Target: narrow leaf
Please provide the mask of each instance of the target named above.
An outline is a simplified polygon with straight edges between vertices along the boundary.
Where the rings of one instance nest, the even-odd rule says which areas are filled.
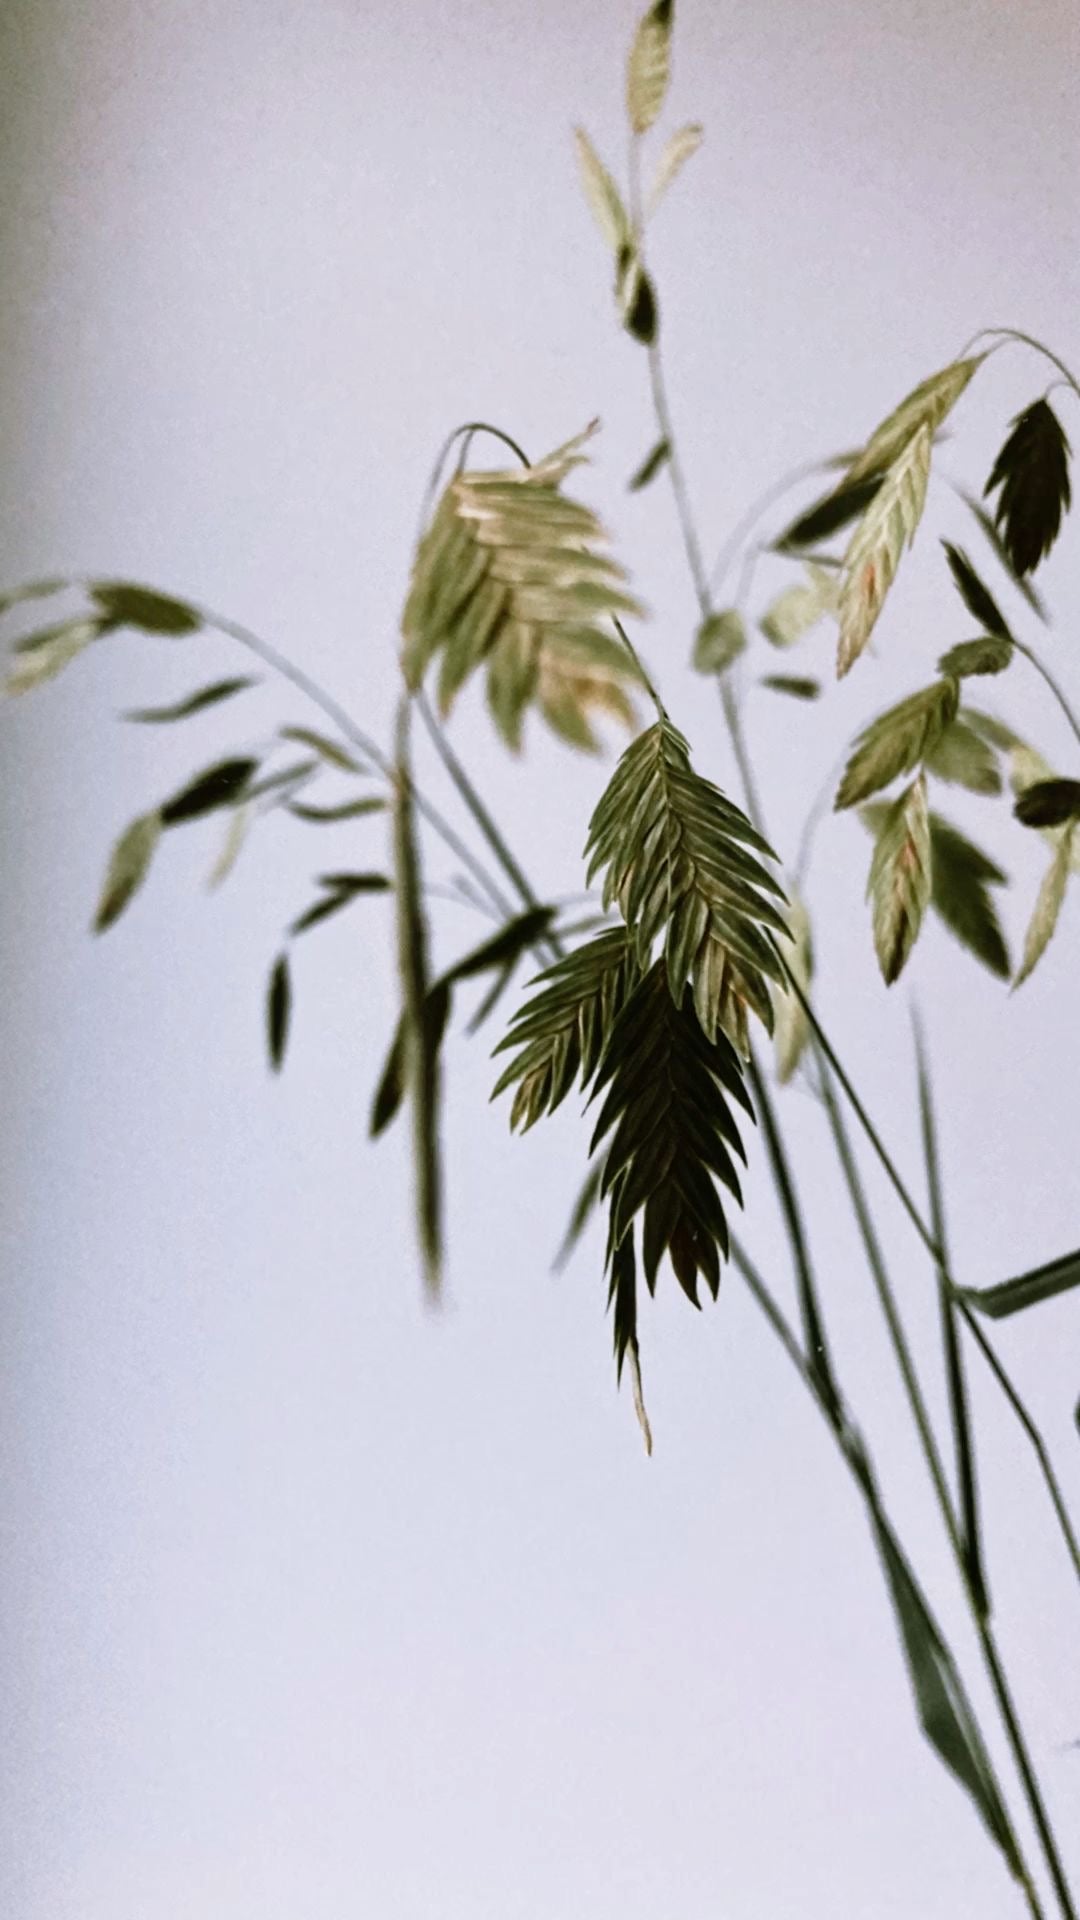
[[[538,906],[508,922],[496,936],[464,956],[431,984],[425,1001],[424,1026],[428,1047],[437,1055],[447,1027],[452,1003],[451,989],[455,983],[485,971],[495,971],[498,978],[470,1023],[469,1032],[473,1032],[487,1015],[511,977],[513,967],[527,948],[542,936],[554,917],[555,909]],[[404,1095],[404,1020],[398,1026],[378,1084],[371,1115],[370,1130],[373,1138],[383,1131],[398,1112]],[[325,876],[324,883],[346,882],[361,876],[339,875]]]
[[[965,552],[947,541],[942,541],[954,581],[966,607],[987,633],[1009,643],[1012,637],[1000,608],[972,565]]]
[[[586,197],[598,227],[612,253],[617,255],[630,236],[630,223],[614,180],[596,152],[588,135],[583,128],[577,127],[575,134],[580,173]]]
[[[144,880],[163,828],[160,814],[156,810],[134,820],[121,834],[114,847],[94,921],[94,932],[103,932],[116,921]]]
[[[536,906],[508,921],[498,933],[453,964],[442,977],[448,984],[474,977],[480,973],[501,967],[520,958],[527,949],[543,939],[555,917],[556,909],[546,906]]]
[[[921,773],[890,808],[880,831],[871,864],[867,891],[872,903],[874,945],[885,984],[892,985],[902,972],[918,934],[931,892],[931,853],[925,777]]]
[[[992,1318],[1004,1318],[1055,1297],[1080,1285],[1080,1251],[1061,1257],[1025,1274],[1009,1279],[987,1289],[966,1288],[958,1289],[962,1296],[970,1305]]]
[[[973,515],[999,563],[1040,620],[1047,625],[1048,616],[1042,599],[1029,577],[1018,574],[998,530],[990,516],[975,497],[967,489],[959,488],[959,494]]]
[[[259,811],[265,812],[283,803],[317,776],[319,769],[317,761],[309,759],[268,774],[248,787],[244,802],[251,802],[270,797],[270,806]]]
[[[819,545],[863,515],[881,488],[885,474],[876,473],[853,482],[845,480],[794,519],[774,542],[774,550],[781,552],[803,549]]]
[[[553,1262],[553,1270],[559,1272],[565,1267],[589,1220],[599,1204],[605,1161],[600,1155],[590,1168],[573,1206],[564,1236]]]
[[[342,884],[331,886],[329,891],[292,922],[288,930],[291,936],[299,935],[345,908],[364,894],[390,891],[391,882],[386,875],[376,873],[339,876]],[[329,882],[324,880],[319,883],[328,887]]]
[[[187,603],[128,583],[98,581],[91,584],[92,597],[110,624],[131,626],[156,635],[179,637],[195,632],[202,624],[200,615]]]
[[[345,871],[319,876],[318,884],[331,891],[349,894],[357,894],[389,891],[392,884],[388,876],[380,872],[368,871],[360,872]]]
[[[1061,836],[1041,886],[1032,917],[1027,930],[1020,967],[1014,982],[1014,990],[1028,978],[1047,947],[1056,927],[1067,885],[1076,829],[1072,822]]]
[[[670,458],[670,442],[665,438],[661,438],[653,447],[635,471],[628,484],[628,491],[639,491],[646,487],[661,470]]]
[[[629,120],[635,134],[643,134],[654,124],[662,107],[670,78],[670,49],[674,0],[655,0],[638,24],[628,62],[626,97]]]
[[[0,618],[12,608],[29,600],[50,597],[66,589],[70,582],[61,578],[50,578],[30,583],[0,596]]]
[[[231,812],[221,850],[206,882],[208,889],[216,889],[228,876],[235,865],[255,818],[255,807],[246,803],[242,803]]]
[[[651,219],[667,191],[686,163],[699,148],[704,137],[704,129],[700,124],[692,123],[680,128],[669,137],[661,153],[648,204],[646,217]]]
[[[940,1252],[935,1264],[949,1407],[955,1452],[961,1540],[973,1605],[983,1619],[989,1618],[991,1607],[984,1567],[977,1473],[957,1308],[947,1276],[949,1260],[942,1170],[932,1089],[922,1030],[916,1019],[914,1027],[919,1108],[933,1240]]]
[[[307,746],[330,764],[344,771],[355,772],[364,771],[366,763],[362,763],[353,750],[348,750],[322,733],[305,726],[290,725],[280,728],[281,738]]]
[[[388,802],[381,796],[366,796],[354,800],[327,806],[322,806],[296,801],[286,801],[287,811],[297,818],[309,823],[328,824],[361,817],[385,811]]]
[[[31,690],[59,674],[97,638],[101,630],[100,621],[89,619],[77,619],[53,627],[32,636],[18,648],[18,656],[5,681],[3,692],[10,696],[16,696]]]
[[[517,963],[515,958],[503,963],[497,971],[495,977],[481,1001],[470,1018],[465,1031],[470,1037],[481,1028],[498,1004],[513,978]]]
[[[991,1765],[957,1667],[936,1626],[925,1599],[883,1514],[874,1512],[875,1533],[896,1616],[922,1731],[944,1764],[970,1795],[1015,1876],[1023,1876],[1007,1814],[999,1797]]]
[[[430,1028],[425,1016],[429,990],[427,925],[423,909],[420,859],[413,814],[413,791],[408,753],[410,706],[407,696],[399,704],[393,814],[394,877],[397,900],[398,959],[403,995],[405,1083],[411,1096],[417,1224],[428,1296],[437,1299],[441,1283],[442,1226],[441,1174],[438,1123],[440,1086],[438,1052],[430,1043]]]
[[[197,713],[257,684],[257,680],[249,676],[238,676],[213,683],[193,693],[177,703],[164,707],[129,710],[120,715],[126,720],[144,723],[166,723],[176,721]]]
[[[290,969],[287,955],[283,953],[276,958],[270,975],[267,996],[267,1040],[270,1063],[273,1071],[279,1071],[283,1063],[290,1021],[292,996]]]
[[[815,679],[808,677],[780,675],[766,675],[761,678],[759,684],[768,689],[804,701],[812,701],[818,699],[822,692],[821,684]]]
[[[288,933],[290,937],[298,936],[351,904],[354,896],[347,893],[324,895],[288,925]]]
[[[163,805],[160,811],[161,819],[165,827],[181,824],[221,807],[234,803],[245,791],[259,763],[253,758],[233,758],[221,762],[208,769]]]
[[[375,1139],[385,1130],[396,1116],[405,1098],[405,1023],[403,1015],[398,1023],[374,1096],[369,1123],[369,1135]],[[424,1011],[424,1030],[428,1047],[437,1054],[445,1034],[451,1008],[451,991],[443,981],[435,981],[428,994]]]

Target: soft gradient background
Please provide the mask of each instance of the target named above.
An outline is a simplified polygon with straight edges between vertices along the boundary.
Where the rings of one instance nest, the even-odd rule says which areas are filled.
[[[315,870],[382,858],[381,831],[269,822],[220,894],[203,892],[222,823],[171,835],[144,894],[107,941],[87,936],[109,842],[124,823],[226,747],[312,715],[280,686],[174,731],[117,727],[117,708],[165,699],[246,664],[228,641],[126,638],[1,716],[3,1380],[2,1912],[12,1920],[541,1920],[1009,1920],[1022,1906],[968,1803],[921,1742],[865,1517],[820,1423],[734,1277],[699,1318],[667,1277],[642,1329],[656,1457],[644,1460],[626,1392],[616,1398],[596,1234],[560,1280],[549,1274],[585,1137],[571,1112],[519,1143],[487,1100],[486,1045],[449,1049],[450,1305],[424,1313],[409,1224],[407,1140],[366,1143],[367,1101],[395,1013],[390,913],[373,901],[300,945],[292,1052],[280,1085],[267,1075],[261,1017],[266,967]],[[459,418],[486,414],[540,453],[600,413],[605,427],[586,481],[655,615],[644,646],[706,769],[734,782],[712,692],[685,671],[694,612],[666,489],[627,498],[624,481],[653,438],[643,355],[613,325],[607,263],[580,198],[569,129],[579,119],[619,163],[623,57],[635,11],[622,0],[413,4],[4,0],[0,37],[0,576],[84,570],[150,580],[245,621],[293,653],[385,738],[416,510],[435,447]],[[658,221],[654,244],[674,405],[708,548],[787,465],[849,444],[982,325],[1013,323],[1077,356],[1078,16],[1071,2],[780,0],[758,7],[682,6],[669,120],[703,119],[708,139]],[[931,926],[904,987],[886,995],[870,957],[861,828],[830,824],[812,874],[824,1012],[901,1162],[918,1179],[908,1000],[917,993],[934,1042],[956,1266],[967,1281],[993,1281],[1078,1243],[1077,900],[1038,974],[1014,1001]],[[998,1618],[1048,1799],[1080,1875],[1078,1603],[1024,1444],[981,1371],[972,1369]],[[870,658],[816,710],[759,696],[749,717],[774,841],[789,853],[812,795],[851,733],[972,627],[949,587],[937,535],[979,541],[942,484]],[[820,1124],[809,1100],[785,1097],[842,1373],[980,1704],[987,1700]],[[607,771],[533,733],[523,765],[508,762],[471,697],[455,734],[541,890],[576,889],[585,820]],[[1080,1304],[1073,1295],[1001,1330],[999,1340],[1079,1495]],[[980,485],[1010,417],[1046,385],[1039,363],[1009,347],[969,391],[940,467]],[[872,1168],[891,1263],[941,1407],[930,1270]],[[1034,901],[1044,854],[998,809],[960,795],[951,807],[1017,874],[1005,910],[1015,943]],[[1046,647],[1076,691],[1077,533],[1073,523],[1042,577],[1057,623]],[[785,1299],[790,1281],[759,1152],[750,1177],[746,1238]],[[1018,669],[1007,691],[1010,716],[1074,771],[1062,716]],[[470,915],[447,905],[437,923],[440,956],[478,937]],[[826,667],[826,632],[800,658]]]

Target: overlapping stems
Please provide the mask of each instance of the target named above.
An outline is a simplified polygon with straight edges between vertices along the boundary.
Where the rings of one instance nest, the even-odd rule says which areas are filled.
[[[937,1492],[995,1696],[1062,1915],[1068,1920],[1076,1920],[1076,1912],[1056,1841],[1006,1680],[989,1620],[989,1603],[980,1579],[972,1574],[978,1563],[978,1542],[963,1538],[937,1456],[910,1352],[905,1345],[895,1307],[886,1320],[931,1478]],[[655,338],[648,346],[650,378],[658,431],[668,446],[668,467],[688,564],[703,621],[714,611],[667,394],[659,340]],[[886,1168],[935,1264],[945,1299],[956,1288],[943,1246],[927,1226],[862,1106],[856,1103],[856,1116]],[[726,677],[721,682],[723,712],[751,818],[765,829],[737,702]],[[788,1208],[784,1210],[789,1239],[798,1270],[805,1268],[805,1235]],[[958,1452],[970,1458],[970,1434],[958,1427],[955,1434]],[[788,982],[812,1018],[810,1004],[789,971]],[[787,1165],[786,1148],[777,1128],[777,1152],[781,1164]],[[1026,1891],[1033,1911],[1039,1911],[1029,1878]],[[955,1395],[951,1409],[955,1423],[961,1416]],[[822,1041],[827,1039],[815,1017],[814,1025]],[[844,1075],[844,1093],[852,1091]],[[998,1377],[1006,1377],[997,1362]]]
[[[989,1623],[989,1605],[982,1580],[973,1500],[968,1498],[967,1533],[962,1532],[930,1425],[915,1367],[888,1283],[867,1239],[868,1221],[849,1144],[841,1145],[836,1102],[829,1098],[827,1110],[919,1436],[976,1625],[983,1653],[1063,1914],[1075,1913],[1056,1846]],[[810,1263],[807,1239],[781,1129],[770,1107],[767,1142],[795,1260],[803,1314],[804,1344],[798,1348],[810,1387],[838,1436],[844,1432],[847,1415],[825,1348],[823,1316]],[[689,500],[672,426],[658,347],[650,348],[652,383],[659,423],[669,445],[670,470],[703,619],[713,610],[689,510]],[[887,1170],[938,1271],[944,1300],[950,1298],[954,1284],[939,1238],[928,1228],[807,1003],[806,1013],[839,1073],[844,1095],[852,1100],[857,1118]],[[616,1317],[616,1343],[620,1358],[629,1349],[635,1362],[635,1388],[638,1392],[636,1314],[626,1290],[628,1254],[611,1259],[611,1289]],[[752,816],[761,818],[738,708],[727,682],[723,682],[724,711]],[[959,1315],[971,1329],[1040,1453],[1052,1495],[1058,1494],[1045,1452],[1006,1375],[964,1305]],[[497,859],[523,899],[520,868],[516,875],[475,809],[470,808]],[[784,1323],[775,1302],[768,1303],[758,1275],[751,1289],[775,1331]],[[966,1426],[956,1435],[958,1451],[971,1472],[972,1450]],[[1020,1871],[1032,1912],[1042,1911],[1026,1870]],[[769,1098],[759,1075],[755,1081],[759,1107]],[[953,1400],[954,1419],[959,1418],[957,1399]],[[784,1344],[795,1343],[789,1329]]]

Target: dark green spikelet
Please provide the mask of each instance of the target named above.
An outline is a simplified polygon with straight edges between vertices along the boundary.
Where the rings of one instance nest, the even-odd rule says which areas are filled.
[[[1059,533],[1062,517],[1072,503],[1068,463],[1070,447],[1059,420],[1045,399],[1039,399],[1014,419],[1011,430],[998,455],[983,493],[987,496],[1001,488],[993,516],[1014,570],[1019,577],[1033,571],[1050,551]]]
[[[666,1253],[685,1294],[697,1306],[699,1275],[716,1298],[722,1261],[730,1251],[727,1221],[717,1181],[741,1204],[741,1190],[734,1159],[746,1160],[733,1108],[739,1106],[754,1119],[738,1054],[722,1032],[709,1041],[698,1019],[689,986],[677,1006],[670,993],[665,960],[659,959],[638,983],[612,1028],[593,1094],[607,1090],[591,1143],[591,1152],[611,1133],[601,1188],[611,1207],[610,1261],[615,1274],[615,1253],[622,1247],[637,1214],[642,1213],[642,1262],[648,1287],[653,1292],[660,1263]]]

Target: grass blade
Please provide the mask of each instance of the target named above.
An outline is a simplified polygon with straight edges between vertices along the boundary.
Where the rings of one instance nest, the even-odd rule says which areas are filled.
[[[959,1290],[965,1302],[992,1318],[1003,1318],[1054,1297],[1080,1285],[1080,1249],[1021,1275],[1006,1280],[986,1289],[964,1288]]]
[[[925,1736],[946,1767],[970,1793],[988,1829],[1018,1880],[1026,1878],[1009,1819],[999,1794],[988,1755],[958,1671],[889,1523],[868,1490],[876,1539],[892,1599],[912,1685],[919,1721]]]
[[[802,1214],[786,1152],[764,1079],[751,1055],[748,1072],[755,1102],[761,1121],[769,1161],[784,1217],[796,1273],[800,1312],[804,1334],[806,1359],[825,1399],[834,1410],[839,1408],[840,1400],[833,1373]]]
[[[1031,1913],[1042,1916],[997,1779],[958,1671],[914,1575],[903,1554],[876,1487],[871,1467],[843,1401],[834,1408],[774,1297],[739,1242],[733,1238],[732,1257],[750,1291],[832,1431],[846,1463],[864,1499],[886,1575],[913,1688],[920,1724],[942,1762],[969,1792],[1009,1866],[1028,1892]]]
[[[553,1261],[553,1271],[561,1273],[578,1242],[590,1218],[599,1205],[602,1183],[606,1162],[604,1156],[598,1156],[589,1170],[576,1199],[561,1243]]]
[[[1018,1421],[1033,1447],[1061,1533],[1075,1573],[1080,1582],[1080,1545],[1045,1442],[1038,1427],[1017,1392],[991,1344],[965,1302],[961,1303],[960,1311],[967,1327]]]
[[[161,707],[126,710],[121,717],[129,721],[150,724],[170,723],[199,713],[258,683],[252,676],[234,676],[203,687],[175,703]]]
[[[932,1233],[940,1252],[937,1275],[942,1336],[946,1366],[950,1414],[955,1446],[960,1508],[960,1525],[965,1561],[973,1599],[984,1619],[989,1616],[990,1602],[985,1578],[980,1533],[978,1491],[970,1416],[957,1319],[957,1310],[947,1278],[949,1261],[946,1241],[940,1157],[930,1081],[921,1026],[915,1021],[915,1044],[922,1137],[927,1176]]]
[[[422,902],[420,859],[416,836],[409,759],[410,704],[407,696],[401,700],[398,710],[393,818],[393,845],[397,909],[398,957],[403,995],[404,1039],[404,1081],[412,1103],[416,1219],[428,1298],[438,1300],[441,1283],[442,1245],[442,1186],[438,1128],[439,1106],[439,1059],[426,1011],[430,989],[427,928]]]
[[[266,1005],[268,1049],[271,1067],[276,1072],[281,1070],[287,1043],[292,1001],[291,978],[287,955],[283,953],[276,958],[269,980]]]

